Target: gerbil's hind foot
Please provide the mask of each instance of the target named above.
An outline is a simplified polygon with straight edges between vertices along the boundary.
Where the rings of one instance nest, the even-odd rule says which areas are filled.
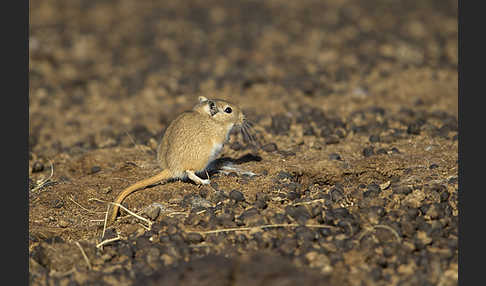
[[[190,170],[187,170],[185,171],[189,179],[193,181],[195,183],[199,185],[209,185],[210,183],[210,179],[202,179],[196,175],[194,171]]]

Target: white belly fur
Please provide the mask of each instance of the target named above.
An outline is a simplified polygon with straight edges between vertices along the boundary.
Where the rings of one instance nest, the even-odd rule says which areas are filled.
[[[223,146],[222,142],[221,144],[215,143],[212,148],[210,158],[209,163],[216,159],[216,158],[222,150]],[[229,134],[233,126],[233,124],[230,124],[227,128],[226,132],[225,141],[228,141],[229,137]]]
[[[218,156],[221,151],[223,147],[223,144],[214,144],[212,149],[211,152],[210,158],[209,162],[213,161]]]

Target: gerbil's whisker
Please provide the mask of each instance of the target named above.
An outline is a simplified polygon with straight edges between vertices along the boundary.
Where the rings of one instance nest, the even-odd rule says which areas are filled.
[[[243,136],[244,141],[247,142],[251,141],[249,137],[248,131],[245,126],[246,125],[241,125],[241,126],[240,130]]]
[[[252,144],[255,144],[256,143],[256,139],[255,138],[251,132],[252,131],[247,130],[248,135]]]
[[[250,141],[253,145],[256,141],[255,138],[252,133],[253,133],[253,123],[252,125],[251,121],[245,120],[243,124],[243,129],[246,131],[244,131],[247,135],[250,140]]]
[[[251,123],[249,121],[245,120],[241,126],[241,131],[243,135],[245,140],[250,143],[250,144],[255,145],[256,141],[254,136],[253,136],[251,131],[253,131]]]

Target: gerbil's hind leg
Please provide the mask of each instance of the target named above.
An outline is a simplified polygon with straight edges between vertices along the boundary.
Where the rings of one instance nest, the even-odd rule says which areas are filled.
[[[194,171],[191,170],[187,170],[185,171],[189,179],[193,181],[194,183],[199,184],[206,185],[210,184],[210,182],[209,178],[207,179],[202,179],[196,175]]]

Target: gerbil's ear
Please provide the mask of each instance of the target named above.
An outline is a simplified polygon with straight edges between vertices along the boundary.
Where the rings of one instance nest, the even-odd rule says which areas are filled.
[[[203,96],[199,96],[198,98],[199,102],[200,103],[204,102],[208,100],[207,98]]]

